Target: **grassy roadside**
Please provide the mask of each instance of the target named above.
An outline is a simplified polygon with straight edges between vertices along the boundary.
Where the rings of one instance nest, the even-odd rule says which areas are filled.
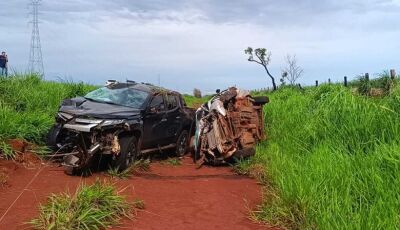
[[[189,95],[185,94],[184,96],[183,94],[186,104],[190,107],[197,108],[199,107],[205,102],[211,98],[210,94],[201,98],[197,98],[191,95]]]
[[[400,87],[396,87],[388,96],[379,99],[353,95],[350,89],[335,85],[323,85],[317,88],[307,88],[303,90],[284,88],[268,95],[272,102],[265,107],[266,124],[268,136],[268,141],[259,145],[254,159],[242,162],[238,168],[243,173],[260,179],[268,188],[263,204],[255,214],[257,219],[281,226],[294,229],[394,229],[400,226],[400,164]],[[96,87],[79,83],[60,83],[43,81],[36,76],[27,76],[0,78],[0,140],[0,152],[8,152],[2,141],[11,138],[19,138],[42,144],[45,135],[53,123],[53,118],[61,101],[66,98],[82,95]],[[189,106],[202,101],[185,96]]]
[[[242,162],[240,166],[245,172],[255,165],[264,165],[265,170],[261,177],[267,179],[269,191],[265,196],[264,202],[255,214],[256,219],[293,229],[396,229],[400,224],[400,175],[400,87],[395,88],[389,96],[379,99],[353,95],[349,89],[335,85],[325,85],[318,88],[311,88],[304,91],[293,89],[282,89],[269,95],[272,102],[265,107],[268,142],[258,145],[256,157],[249,162]]]
[[[96,87],[81,83],[63,82],[62,83],[56,82],[44,81],[39,77],[35,75],[16,75],[8,78],[0,77],[0,141],[12,138],[18,138],[37,143],[43,143],[45,135],[53,123],[55,114],[60,104],[63,99],[83,95]]]
[[[39,216],[29,222],[33,228],[40,230],[45,229],[49,230],[56,229],[105,229],[112,225],[116,224],[121,218],[132,218],[135,213],[135,209],[144,209],[144,202],[138,199],[133,202],[129,202],[115,190],[113,185],[97,181],[94,184],[89,186],[83,185],[77,190],[76,194],[72,195],[68,193],[58,194],[53,194],[48,197],[48,202],[40,206],[40,211]]]

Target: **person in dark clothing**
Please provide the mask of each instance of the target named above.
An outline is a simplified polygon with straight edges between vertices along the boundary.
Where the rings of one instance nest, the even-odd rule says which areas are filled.
[[[3,51],[0,56],[0,61],[1,75],[9,76],[8,75],[8,58],[6,52]]]

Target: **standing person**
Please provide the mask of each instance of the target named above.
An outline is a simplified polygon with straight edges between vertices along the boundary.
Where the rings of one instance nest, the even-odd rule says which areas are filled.
[[[8,58],[6,52],[3,51],[0,56],[0,61],[1,75],[9,76],[8,75]]]

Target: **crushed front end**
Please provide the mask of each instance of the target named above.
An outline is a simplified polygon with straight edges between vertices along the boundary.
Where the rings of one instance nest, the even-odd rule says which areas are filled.
[[[104,104],[101,108],[97,109],[98,103],[86,100],[83,98],[66,99],[61,106],[56,116],[56,123],[50,131],[48,137],[48,144],[55,152],[54,157],[63,157],[63,165],[67,174],[84,174],[89,173],[93,163],[99,163],[99,159],[94,156],[108,155],[113,159],[119,156],[121,149],[119,137],[124,133],[133,133],[135,128],[141,128],[140,111],[130,109],[120,108],[114,105]],[[100,113],[100,109],[104,114]]]
[[[214,165],[216,165],[230,161],[236,158],[242,158],[254,155],[255,151],[255,145],[260,141],[265,139],[264,126],[263,105],[269,102],[267,97],[251,97],[248,91],[238,89],[234,87],[228,89],[219,93],[213,97],[206,103],[201,106],[196,112],[195,160],[196,161],[205,162]]]

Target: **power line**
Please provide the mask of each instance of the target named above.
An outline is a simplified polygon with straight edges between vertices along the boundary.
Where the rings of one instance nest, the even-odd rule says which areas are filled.
[[[39,14],[38,10],[41,0],[31,0],[30,7],[31,5],[32,22],[31,20],[32,25],[32,29],[31,42],[30,49],[29,64],[28,69],[30,73],[35,73],[39,74],[43,76],[44,74],[44,70],[42,54],[40,38],[39,27]]]

